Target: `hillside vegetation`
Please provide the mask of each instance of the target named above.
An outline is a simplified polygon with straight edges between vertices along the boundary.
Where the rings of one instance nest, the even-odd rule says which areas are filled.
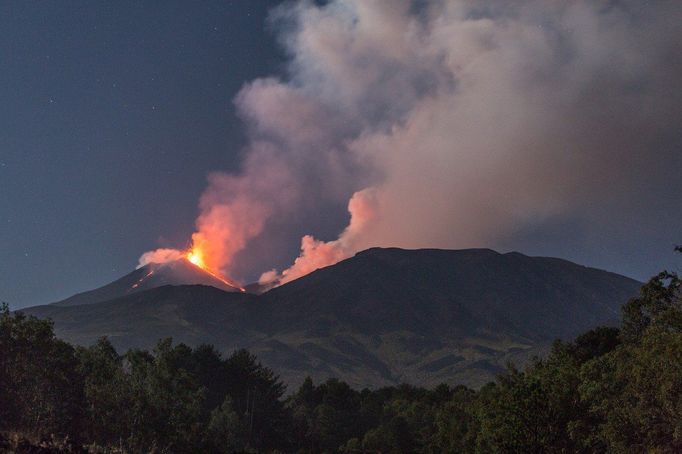
[[[642,287],[640,295],[624,304],[622,327],[598,327],[577,337],[573,342],[555,342],[548,356],[521,370],[511,367],[479,390],[441,385],[429,390],[407,385],[358,390],[334,378],[315,385],[309,378],[288,397],[278,376],[245,350],[237,351],[225,358],[211,346],[173,345],[171,339],[161,340],[153,351],[132,349],[120,356],[106,338],[89,347],[74,347],[56,338],[50,322],[3,309],[0,319],[0,426],[3,436],[1,449],[26,453],[29,445],[58,446],[47,452],[105,452],[220,453],[239,452],[452,453],[680,452],[682,448],[682,317],[681,280],[676,274],[663,272]]]

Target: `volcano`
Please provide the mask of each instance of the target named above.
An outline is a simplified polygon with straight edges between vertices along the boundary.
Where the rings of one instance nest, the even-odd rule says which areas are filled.
[[[406,382],[430,387],[442,382],[479,386],[494,378],[510,361],[520,366],[549,349],[554,338],[568,340],[598,325],[617,326],[620,320],[620,306],[637,293],[640,283],[630,278],[555,258],[531,257],[516,252],[500,253],[487,249],[460,250],[375,248],[267,291],[247,285],[248,292],[238,291],[185,260],[162,266],[144,267],[100,289],[83,293],[55,304],[22,309],[25,313],[53,320],[57,336],[74,344],[89,345],[105,335],[121,353],[130,348],[153,348],[159,339],[169,337],[192,346],[209,343],[225,354],[246,347],[294,389],[309,375],[318,382],[335,376],[358,388],[379,387]],[[164,285],[177,282],[209,285]]]
[[[242,292],[241,288],[192,263],[186,257],[178,260],[162,263],[151,263],[141,267],[113,282],[104,286],[77,294],[53,304],[60,306],[73,306],[97,303],[129,295],[134,293],[167,285],[200,285],[211,286],[227,292]]]

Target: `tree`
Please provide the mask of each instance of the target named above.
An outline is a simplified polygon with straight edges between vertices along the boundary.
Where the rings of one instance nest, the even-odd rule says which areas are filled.
[[[453,453],[459,453],[474,452],[476,445],[476,437],[480,429],[478,420],[476,415],[477,395],[474,391],[463,386],[459,386],[454,391],[450,399],[438,410],[434,423],[436,432],[431,444],[430,452]]]
[[[235,411],[243,421],[247,432],[247,444],[258,451],[284,447],[289,437],[290,418],[281,399],[286,388],[277,375],[270,369],[259,363],[256,357],[245,350],[237,350],[225,362],[223,378]]]
[[[198,442],[199,430],[197,423],[203,398],[203,391],[191,374],[179,367],[175,361],[177,350],[172,347],[171,338],[159,341],[152,357],[145,353],[129,353],[125,356],[131,363],[130,378],[134,399],[133,408],[132,444],[135,450],[157,448],[163,451],[185,451]]]
[[[207,429],[209,444],[212,452],[229,454],[230,453],[243,451],[246,446],[246,437],[244,424],[232,407],[232,401],[228,395],[220,406],[212,411]]]
[[[132,431],[129,411],[134,405],[131,386],[122,366],[122,359],[107,338],[103,337],[98,340],[95,345],[88,348],[78,348],[79,366],[80,370],[84,377],[84,393],[87,401],[86,418],[86,435],[87,439],[100,445],[121,445],[124,438]]]
[[[599,446],[606,450],[621,452],[654,452],[667,453],[680,452],[682,448],[682,303],[680,295],[681,281],[675,273],[663,272],[654,277],[642,287],[639,297],[630,300],[623,309],[622,345],[607,354],[586,363],[581,371],[582,379],[580,390],[582,399],[589,404],[591,413],[597,422],[598,431],[593,437],[593,446]]]
[[[682,281],[677,274],[664,271],[655,276],[641,288],[639,296],[628,301],[623,308],[623,317],[622,334],[624,341],[632,343],[637,342],[651,325],[671,331],[682,332],[682,301],[680,297],[680,290],[682,286]]]
[[[20,312],[10,313],[7,304],[0,306],[0,391],[0,429],[23,431],[41,436],[51,434],[79,436],[84,408],[83,378],[79,373],[74,348],[55,337],[52,322],[26,316]]]
[[[330,379],[319,386],[320,401],[313,411],[310,433],[317,446],[322,450],[335,450],[352,438],[357,438],[363,435],[358,417],[360,408],[360,395],[347,384],[335,379]]]

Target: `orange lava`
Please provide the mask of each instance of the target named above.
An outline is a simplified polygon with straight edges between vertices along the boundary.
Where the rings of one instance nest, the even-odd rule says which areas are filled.
[[[141,278],[134,284],[133,284],[129,290],[130,291],[139,287],[142,282],[147,278],[154,274],[154,271],[152,270],[145,275]]]
[[[213,277],[219,280],[225,284],[231,287],[238,288],[242,293],[246,290],[234,282],[232,282],[223,277],[208,267],[204,259],[205,255],[203,250],[195,246],[194,246],[189,250],[187,251],[185,256],[188,261]]]
[[[187,260],[198,267],[206,270],[207,268],[204,259],[202,251],[195,247],[188,251],[186,255]]]

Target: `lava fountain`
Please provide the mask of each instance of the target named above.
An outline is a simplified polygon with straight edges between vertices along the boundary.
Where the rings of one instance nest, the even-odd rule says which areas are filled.
[[[196,246],[194,246],[184,253],[184,258],[193,265],[199,268],[227,285],[236,288],[245,293],[245,289],[235,282],[222,275],[208,266],[204,258],[205,254],[203,250]]]
[[[227,285],[245,293],[245,289],[241,285],[227,277],[217,269],[210,265],[210,255],[207,249],[208,243],[204,241],[201,245],[193,244],[190,248],[185,250],[165,248],[155,250],[144,253],[140,258],[138,268],[149,265],[160,265],[183,261],[190,266],[194,267],[209,275]]]

